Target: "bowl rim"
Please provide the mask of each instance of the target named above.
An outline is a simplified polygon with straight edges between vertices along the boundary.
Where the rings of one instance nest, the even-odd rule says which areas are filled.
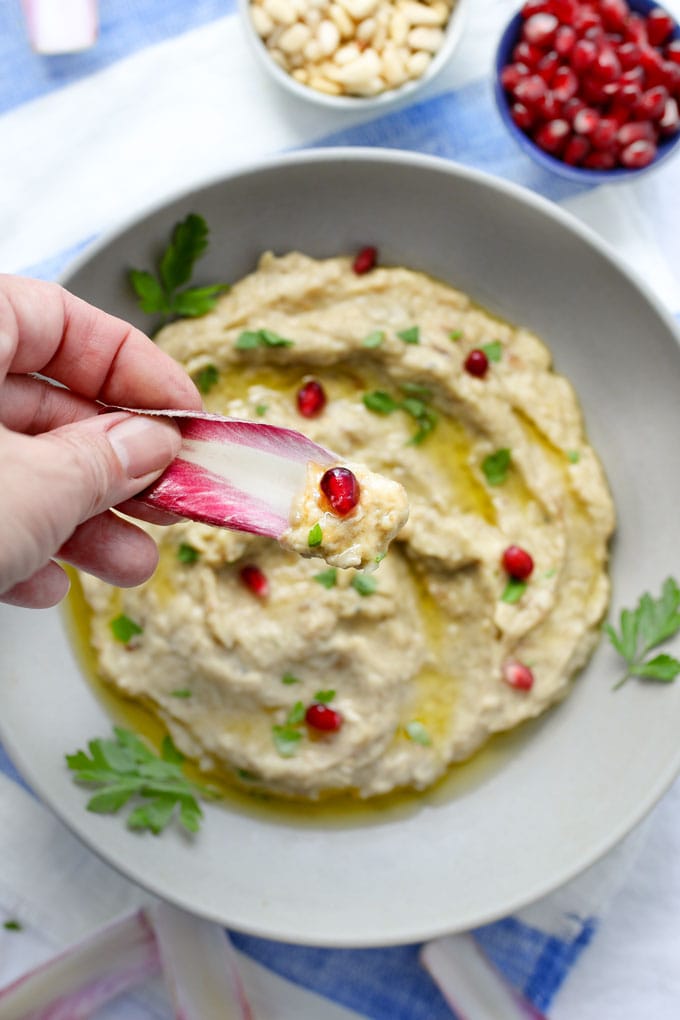
[[[124,222],[98,239],[69,264],[60,278],[64,283],[97,254],[134,226],[152,217],[174,203],[190,197],[197,191],[259,173],[268,173],[282,166],[298,166],[355,161],[359,163],[390,164],[426,169],[479,183],[544,214],[591,246],[617,269],[625,279],[650,305],[680,347],[680,326],[650,286],[631,269],[612,246],[569,212],[523,186],[488,173],[439,157],[399,150],[372,148],[337,147],[298,151],[256,160],[234,171],[209,176],[164,197],[140,213],[132,214]],[[496,921],[526,907],[575,878],[611,850],[637,825],[643,820],[673,783],[680,771],[680,747],[679,743],[675,752],[657,773],[655,782],[648,785],[645,796],[596,844],[591,846],[571,867],[500,904],[483,915],[462,919],[461,923],[444,923],[438,928],[400,930],[391,937],[340,938],[322,942],[324,946],[342,948],[398,945],[437,937]],[[43,784],[39,777],[34,778],[30,760],[14,741],[11,733],[2,733],[31,785],[86,845],[115,868],[137,882],[141,881],[125,861],[113,858],[80,826],[74,825],[42,792]],[[237,924],[238,930],[261,937],[287,941],[292,939],[261,927]],[[293,940],[296,944],[319,946],[319,940],[299,933]],[[159,895],[172,899],[167,890],[144,882],[145,887]],[[221,916],[213,915],[214,921],[223,922]],[[179,896],[174,902],[186,907]],[[5,729],[0,719],[0,733]]]
[[[519,29],[524,20],[520,8],[508,21],[499,38],[494,55],[493,70],[493,90],[497,108],[503,124],[520,148],[545,169],[573,182],[598,184],[627,182],[655,170],[674,154],[680,145],[680,130],[661,142],[656,157],[648,166],[640,168],[629,168],[619,167],[609,170],[596,170],[567,164],[543,150],[523,131],[515,124],[510,114],[508,98],[500,80],[501,71],[508,61],[512,49],[519,36]],[[626,0],[633,11],[647,13],[659,5],[655,0]],[[680,22],[672,12],[668,12],[675,24],[672,38],[680,40]]]
[[[274,80],[291,94],[299,98],[326,108],[346,111],[381,110],[412,98],[414,94],[438,76],[460,42],[470,0],[456,0],[444,32],[444,41],[423,74],[419,78],[410,80],[400,86],[386,90],[374,96],[330,95],[300,83],[274,61],[268,53],[265,45],[255,30],[249,11],[251,0],[237,0],[238,14],[250,47],[259,63]]]

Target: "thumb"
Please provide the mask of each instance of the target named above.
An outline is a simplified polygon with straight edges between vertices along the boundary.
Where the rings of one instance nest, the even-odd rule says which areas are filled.
[[[0,518],[3,522],[3,541],[0,547],[0,593],[31,576],[49,560],[82,522],[134,496],[157,478],[178,452],[181,444],[180,430],[169,420],[116,412],[91,417],[37,436],[26,436],[0,428]]]

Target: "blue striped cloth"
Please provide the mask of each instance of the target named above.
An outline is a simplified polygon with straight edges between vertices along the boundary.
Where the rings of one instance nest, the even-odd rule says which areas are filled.
[[[343,129],[331,132],[323,115],[291,110],[291,125],[281,126],[276,147],[265,139],[280,113],[279,99],[263,87],[261,131],[253,124],[253,158],[278,147],[362,145],[407,149],[453,159],[505,177],[567,206],[617,241],[641,271],[656,282],[675,313],[680,312],[680,292],[667,264],[675,255],[680,266],[680,221],[674,177],[665,172],[638,192],[637,213],[646,230],[643,237],[634,224],[628,236],[617,214],[628,216],[630,198],[604,196],[589,204],[589,190],[551,176],[527,159],[505,134],[495,108],[487,74],[451,75],[424,99],[367,121],[352,123],[345,117]],[[6,144],[41,121],[41,104],[50,103],[50,111],[77,108],[80,87],[97,89],[97,79],[134,58],[154,60],[154,48],[173,42],[193,53],[207,42],[200,30],[220,32],[233,47],[240,44],[229,30],[235,15],[235,0],[118,0],[100,3],[100,34],[96,47],[83,53],[46,58],[31,52],[18,0],[0,3],[0,150],[3,163],[3,192],[33,197],[20,180],[23,165]],[[297,947],[233,932],[233,939],[240,950],[279,974],[375,1020],[450,1020],[451,1010],[418,959],[418,945],[366,950],[332,950]],[[597,917],[580,909],[565,936],[563,928],[542,925],[514,916],[476,931],[478,942],[505,975],[539,1010],[545,1010],[596,929]],[[68,224],[45,219],[39,229],[16,210],[0,204],[0,215],[18,226],[14,235],[0,230],[0,269],[53,280],[101,232],[123,218],[121,204],[108,218],[107,207],[113,196],[105,194],[96,217],[76,237],[69,234]],[[488,57],[493,40],[480,49],[475,28],[494,36],[514,8],[513,0],[473,0],[469,27],[460,48],[463,64],[466,46]],[[75,168],[80,153],[50,141],[49,162],[33,190],[51,187],[46,175],[59,169],[59,160]],[[193,167],[169,181],[159,174],[159,194],[195,184]],[[22,781],[0,746],[0,772]],[[239,161],[251,156],[245,139],[234,139]],[[170,73],[191,76],[199,71],[190,61]],[[138,98],[141,107],[154,101],[153,85]],[[22,262],[12,259],[16,245],[31,255]],[[225,67],[240,57],[235,49],[224,53]],[[131,206],[143,207],[144,194],[130,194]],[[41,160],[40,139],[33,139],[35,159]],[[52,186],[55,203],[63,201],[59,186]],[[222,169],[230,169],[226,146]],[[129,110],[131,127],[138,111]],[[121,148],[127,143],[119,126]],[[75,211],[77,197],[67,198]],[[611,204],[608,219],[600,213]],[[264,115],[267,102],[276,108]],[[135,64],[135,75],[145,69]]]

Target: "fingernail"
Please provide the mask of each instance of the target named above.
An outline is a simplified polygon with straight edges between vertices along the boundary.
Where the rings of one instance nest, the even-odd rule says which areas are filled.
[[[164,469],[176,455],[180,446],[180,437],[177,428],[170,422],[136,414],[113,426],[107,433],[107,437],[119,461],[129,478],[140,478],[148,474]]]

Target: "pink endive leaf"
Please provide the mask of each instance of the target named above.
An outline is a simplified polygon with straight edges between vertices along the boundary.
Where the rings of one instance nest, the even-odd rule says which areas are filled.
[[[22,0],[25,18],[32,47],[36,52],[45,55],[53,55],[81,51],[94,45],[97,37],[98,27],[97,0]]]
[[[108,925],[30,972],[0,991],[0,1017],[4,1020],[87,1020],[106,1003],[158,973],[161,965],[152,926],[142,910],[131,915]]]
[[[234,950],[225,931],[220,925],[197,917],[165,903],[159,903],[147,909],[154,928],[160,954],[164,977],[174,1005],[176,1020],[255,1020],[246,996],[238,969]]]
[[[137,497],[144,505],[196,521],[262,535],[278,539],[289,528],[292,503],[305,489],[307,463],[311,461],[321,465],[336,464],[340,458],[296,431],[267,424],[222,417],[214,414],[169,410],[157,411],[135,410],[135,413],[158,415],[173,418],[184,437],[180,453],[159,479]]]
[[[547,1020],[539,1011],[510,986],[481,950],[471,935],[463,934],[437,939],[426,944],[421,951],[421,960],[435,981],[458,1020],[538,1020]]]

